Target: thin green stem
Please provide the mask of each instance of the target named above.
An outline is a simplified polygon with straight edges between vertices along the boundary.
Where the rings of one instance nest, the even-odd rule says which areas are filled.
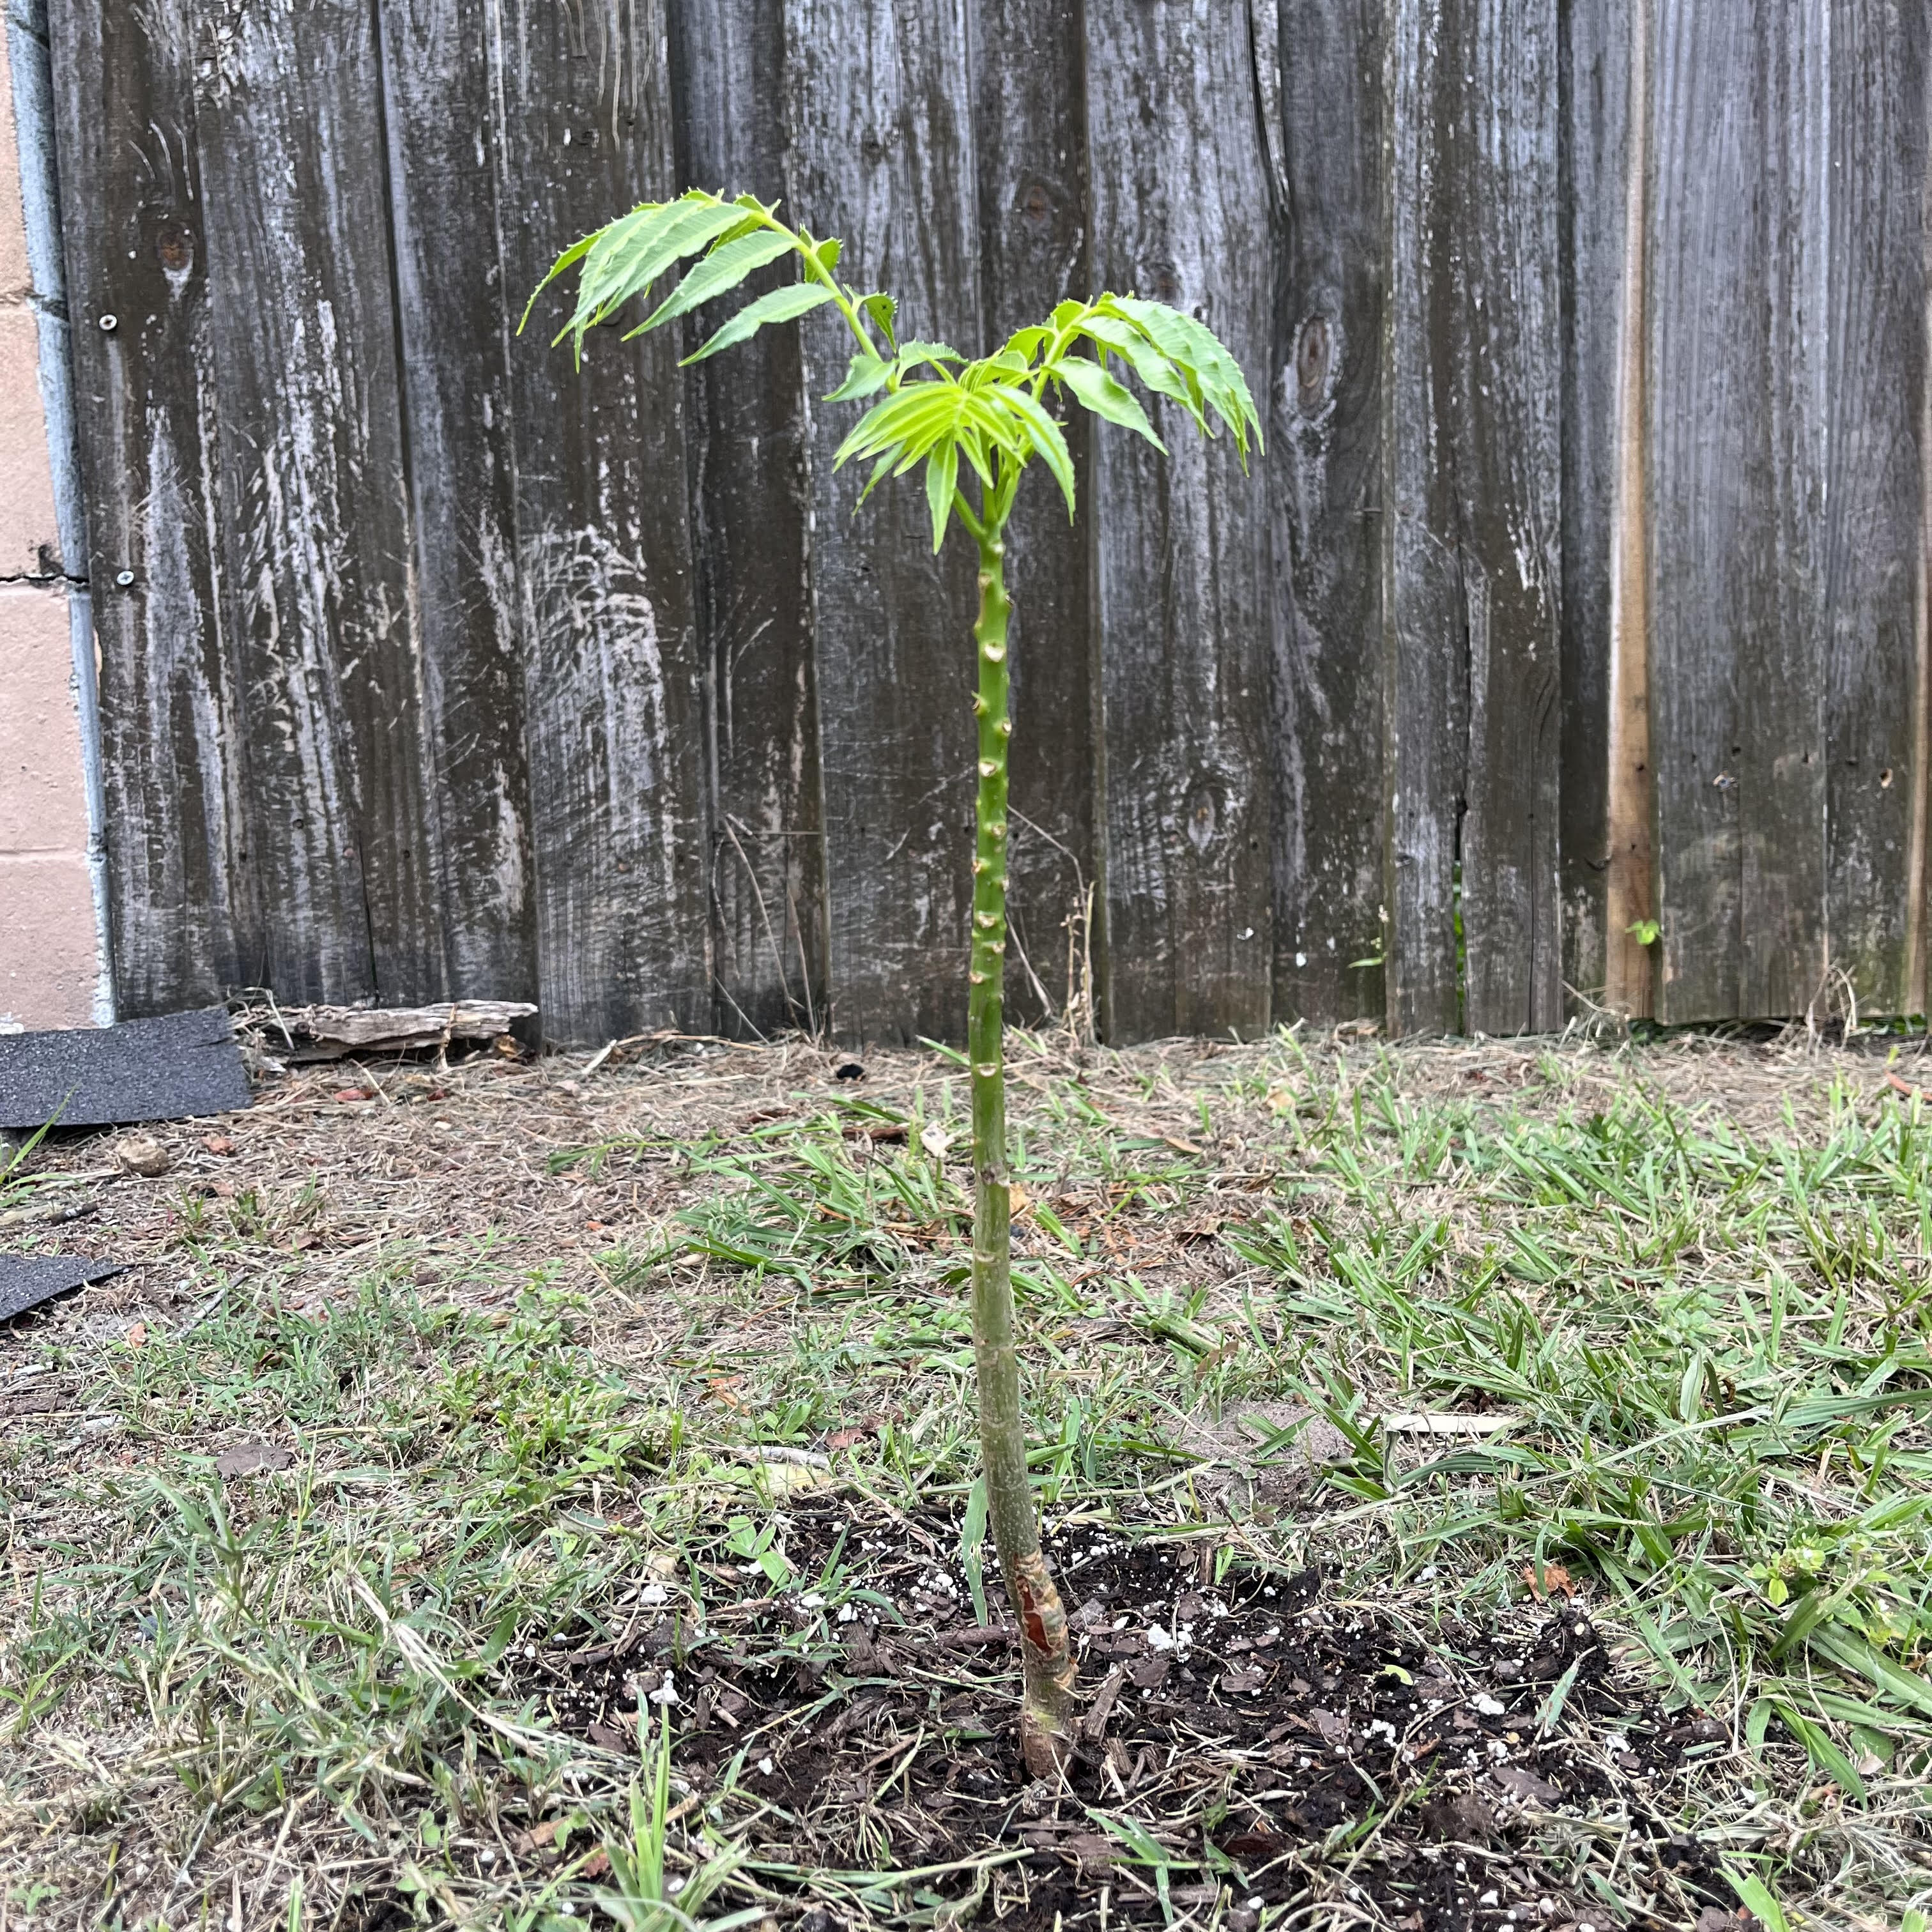
[[[787,238],[805,263],[808,278],[818,281],[829,290],[836,304],[863,350],[878,358],[880,355],[855,306],[833,276],[824,266],[804,238],[774,215],[760,210],[754,217],[759,224]],[[722,206],[723,197],[712,196]]]
[[[963,492],[956,488],[953,500],[954,511],[976,542],[983,543],[986,540],[986,530],[980,519],[974,512]]]
[[[803,259],[810,276],[825,286],[831,292],[835,302],[865,352],[877,357],[880,354],[857,310],[836,280],[809,248],[791,230],[783,231],[793,236],[794,246]]]
[[[1067,1756],[1066,1713],[1076,1672],[1063,1606],[1042,1554],[1028,1471],[1010,1270],[1010,1185],[1005,1104],[1003,988],[1006,938],[1008,748],[1011,730],[1007,643],[1010,607],[1005,589],[1004,530],[1017,472],[1009,471],[988,494],[976,536],[979,552],[979,615],[974,632],[980,679],[975,704],[979,749],[968,1023],[975,1192],[972,1276],[974,1330],[989,1524],[1021,1634],[1024,1684],[1022,1720],[1022,1756],[1035,1777],[1055,1776]]]

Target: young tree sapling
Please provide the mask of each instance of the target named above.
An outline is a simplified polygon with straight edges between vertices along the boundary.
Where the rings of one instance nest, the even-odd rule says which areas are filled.
[[[1022,1637],[1022,1757],[1034,1776],[1057,1775],[1070,1748],[1069,1706],[1076,1672],[1063,1606],[1042,1553],[1028,1474],[1010,1266],[1010,1209],[1003,1045],[1003,982],[1007,929],[1009,678],[1005,534],[1023,472],[1037,457],[1075,513],[1074,468],[1062,429],[1048,405],[1066,398],[1166,451],[1142,403],[1118,377],[1129,372],[1210,437],[1225,424],[1245,469],[1250,436],[1260,442],[1259,418],[1238,362],[1205,326],[1166,304],[1114,294],[1060,304],[1042,324],[1019,330],[992,355],[970,361],[944,343],[898,339],[896,301],[838,280],[842,244],[785,226],[772,203],[693,190],[670,202],[643,205],[579,241],[560,256],[543,285],[576,268],[576,307],[560,335],[580,356],[584,336],[681,264],[688,263],[674,289],[628,334],[657,328],[737,288],[754,270],[790,256],[798,274],[740,308],[686,361],[700,362],[772,325],[834,305],[856,344],[845,378],[826,400],[856,403],[875,398],[838,450],[834,465],[870,459],[861,505],[881,482],[922,466],[935,552],[956,520],[977,548],[977,784],[968,1016],[974,1187],[971,1308],[988,1514],[996,1552]]]

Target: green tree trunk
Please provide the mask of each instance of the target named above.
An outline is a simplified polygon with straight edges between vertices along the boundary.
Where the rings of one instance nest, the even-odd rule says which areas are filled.
[[[980,538],[977,700],[979,750],[969,1024],[975,1199],[972,1278],[974,1336],[988,1517],[997,1552],[1021,1634],[1024,1676],[1021,1748],[1028,1770],[1036,1777],[1055,1777],[1068,1754],[1066,1712],[1076,1673],[1063,1605],[1042,1555],[1028,1474],[1010,1273],[1010,1184],[1005,1112],[1003,988],[1006,930],[1008,748],[1010,736],[1007,637],[1010,606],[1004,582],[1003,521],[988,521]]]

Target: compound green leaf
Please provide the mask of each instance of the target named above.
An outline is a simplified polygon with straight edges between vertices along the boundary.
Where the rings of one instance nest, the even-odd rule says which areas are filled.
[[[878,485],[888,475],[898,452],[896,446],[889,448],[878,458],[855,505],[854,513],[862,506]]]
[[[959,414],[961,422],[971,424],[999,447],[1016,456],[1024,454],[1027,442],[1025,434],[1010,406],[1017,391],[1003,384],[986,390],[975,392],[962,389]]]
[[[1201,412],[1198,388],[1192,388],[1168,358],[1126,322],[1095,316],[1082,324],[1082,332],[1097,344],[1120,355],[1149,390],[1180,403],[1199,422]]]
[[[828,401],[858,400],[875,393],[886,383],[892,370],[892,363],[868,352],[862,351],[852,357],[845,379],[824,399]]]
[[[987,454],[988,438],[975,430],[969,429],[960,436],[959,446],[985,488],[990,489],[993,483],[993,476]]]
[[[579,285],[578,309],[572,326],[577,329],[602,319],[626,300],[643,292],[675,262],[706,247],[742,223],[746,212],[740,206],[706,197],[686,196],[674,202],[643,207],[611,224],[596,236],[584,262]]]
[[[701,348],[683,360],[685,366],[704,359],[748,338],[764,325],[792,320],[832,300],[832,291],[820,285],[800,282],[770,291],[740,311],[718,330]]]
[[[967,358],[949,345],[940,342],[914,340],[899,345],[897,362],[902,374],[922,366],[930,366],[946,374],[945,365],[949,363],[963,363]]]
[[[686,273],[676,290],[631,335],[640,334],[693,309],[715,296],[736,286],[754,270],[793,250],[790,236],[763,230],[725,242]]]
[[[537,298],[549,285],[582,258],[595,245],[602,231],[593,231],[570,246],[561,254],[530,296],[518,323],[519,334],[526,323]]]
[[[1005,348],[993,355],[972,364],[960,373],[960,381],[968,387],[986,388],[1030,373],[1031,365],[1028,358]]]
[[[953,418],[954,398],[962,393],[950,384],[928,382],[910,386],[889,395],[872,407],[848,435],[835,455],[835,468],[853,457],[873,455],[887,445],[914,445],[914,460],[930,445],[929,438]]]
[[[1130,297],[1111,297],[1110,305],[1142,328],[1150,341],[1179,367],[1197,374],[1208,403],[1229,428],[1244,458],[1250,430],[1260,442],[1260,420],[1244,376],[1234,358],[1206,326],[1166,304]]]
[[[1024,427],[1030,447],[1039,454],[1062,490],[1071,522],[1075,514],[1075,476],[1070,452],[1059,425],[1035,398],[1022,389],[1003,392],[1003,401]]]
[[[1087,409],[1107,420],[1132,429],[1165,454],[1166,447],[1154,430],[1141,404],[1131,392],[1096,363],[1082,358],[1070,358],[1056,364],[1052,373],[1056,379],[1064,382]]]
[[[926,495],[933,527],[933,549],[936,554],[942,547],[957,482],[959,450],[958,442],[950,440],[934,451],[928,459],[926,482]]]

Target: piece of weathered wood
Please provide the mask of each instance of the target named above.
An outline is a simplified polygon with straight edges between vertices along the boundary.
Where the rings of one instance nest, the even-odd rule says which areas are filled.
[[[1081,995],[1068,982],[1067,921],[1081,922],[1095,878],[1094,692],[1096,640],[1092,618],[1089,530],[1070,520],[1058,491],[1044,473],[1029,477],[1008,527],[1008,582],[1014,605],[1009,637],[1016,727],[1010,754],[1012,848],[1006,1011],[1010,1019],[1036,1018],[1046,1002],[1058,1010]],[[1060,301],[1094,293],[1088,253],[1086,156],[1079,9],[1060,0],[975,0],[972,32],[985,348],[1046,316]],[[1091,517],[1089,422],[1079,412],[1068,425],[1081,515]]]
[[[296,997],[416,996],[441,991],[446,980],[422,731],[420,650],[408,577],[409,526],[388,238],[379,68],[371,9],[353,0],[271,0],[196,26],[196,123],[209,266],[211,341],[219,385],[220,539],[235,598],[246,736],[230,754],[244,760],[252,856],[272,892],[265,897],[261,980]]]
[[[1275,62],[1286,230],[1274,296],[1270,392],[1276,620],[1270,760],[1274,781],[1274,1007],[1277,1020],[1382,1017],[1385,998],[1382,968],[1382,904],[1386,836],[1383,700],[1384,30],[1383,0],[1280,0],[1278,7],[1252,0],[1256,27],[1274,26],[1273,42],[1257,38],[1256,63]]]
[[[1928,18],[1924,6],[1900,0],[1832,0],[1828,158],[1826,249],[1828,422],[1823,568],[1828,769],[1826,919],[1834,1009],[1854,1000],[1860,1012],[1924,1011],[1924,963],[1910,958],[1923,921],[1912,919],[1913,828],[1927,810],[1922,772],[1924,706],[1918,632],[1926,483]]]
[[[1646,22],[1646,0],[1605,0],[1605,4],[1566,8],[1562,18],[1560,189],[1563,284],[1561,821],[1563,980],[1586,999],[1621,1004],[1630,976],[1624,961],[1634,946],[1628,934],[1606,929],[1612,862],[1611,732],[1612,572],[1617,512],[1642,491],[1619,492],[1626,397],[1619,368],[1627,332],[1640,337],[1640,317],[1626,315],[1630,268],[1626,226],[1634,161],[1641,166],[1641,128],[1633,152],[1630,99],[1638,35]],[[1634,791],[1647,854],[1650,794],[1646,771]]]
[[[86,504],[92,599],[100,663],[110,920],[118,1010],[130,1018],[208,1001],[260,974],[259,868],[246,830],[241,691],[228,588],[218,540],[215,376],[208,322],[208,253],[194,100],[194,36],[190,9],[172,0],[126,14],[110,29],[103,10],[82,0],[56,0],[50,10],[81,473]]]
[[[1662,968],[1657,1012],[1669,1021],[1803,1012],[1824,990],[1826,824],[1822,520],[1826,448],[1829,179],[1828,33],[1821,15],[1662,2],[1656,13],[1649,134],[1654,162],[1647,263],[1651,677]]]
[[[505,291],[496,242],[496,165],[485,13],[471,0],[381,0],[377,9],[411,528],[412,596],[421,640],[422,734],[434,797],[431,846],[450,991],[535,992],[536,964],[522,676],[522,605],[517,580],[514,489]]]
[[[831,458],[854,418],[850,407],[818,402],[844,374],[854,346],[843,321],[820,309],[802,324],[809,436],[812,617],[818,674],[828,878],[832,1023],[842,1040],[892,1042],[962,1033],[969,929],[974,747],[970,631],[974,602],[970,547],[956,541],[934,556],[927,508],[916,477],[881,487],[854,522],[862,467],[833,472]],[[790,0],[786,16],[791,205],[812,232],[842,238],[842,278],[898,296],[901,337],[944,340],[971,354],[982,322],[964,0]]]
[[[1258,452],[1244,478],[1226,432],[1205,444],[1171,408],[1150,411],[1169,446],[1164,457],[1127,430],[1108,427],[1096,432],[1094,493],[1101,652],[1106,943],[1103,1006],[1107,1028],[1117,1037],[1258,1031],[1268,1024],[1272,955],[1267,716],[1272,609],[1267,464]],[[1200,0],[1150,8],[1134,0],[1096,0],[1086,10],[1085,70],[1096,282],[1181,305],[1216,331],[1258,388],[1270,381],[1275,234],[1246,10]]]
[[[546,1036],[562,1041],[603,1040],[659,1024],[704,1030],[714,1012],[706,864],[710,848],[702,664],[694,632],[680,351],[674,331],[620,340],[640,315],[592,334],[578,372],[566,350],[549,346],[562,304],[553,293],[510,347],[518,482],[518,551],[524,600],[524,686],[541,986]],[[676,192],[662,0],[599,0],[565,9],[532,0],[505,0],[490,37],[502,176],[497,200],[506,298],[516,310],[564,244],[637,202]]]
[[[465,1000],[412,1008],[384,1008],[320,1005],[258,1010],[250,1015],[250,1023],[272,1052],[284,1042],[298,1060],[338,1058],[353,1052],[409,1052],[463,1041],[494,1040],[539,1012],[535,1003],[512,1000]]]
[[[1392,278],[1388,382],[1393,796],[1390,1018],[1398,1029],[1513,1032],[1556,1026],[1562,1010],[1558,885],[1562,350],[1557,202],[1558,48],[1556,0],[1399,0],[1392,13]]]
[[[814,669],[812,649],[805,459],[806,408],[798,331],[776,326],[689,371],[688,434],[701,655],[706,680],[715,788],[708,876],[716,938],[717,1028],[732,1034],[814,1025],[825,1009],[824,863]],[[668,9],[681,183],[778,200],[784,194],[784,0],[672,0]],[[695,350],[746,297],[701,310],[686,331]],[[748,289],[753,296],[796,274],[789,260],[760,272]],[[787,218],[810,224],[813,211],[794,207]]]

